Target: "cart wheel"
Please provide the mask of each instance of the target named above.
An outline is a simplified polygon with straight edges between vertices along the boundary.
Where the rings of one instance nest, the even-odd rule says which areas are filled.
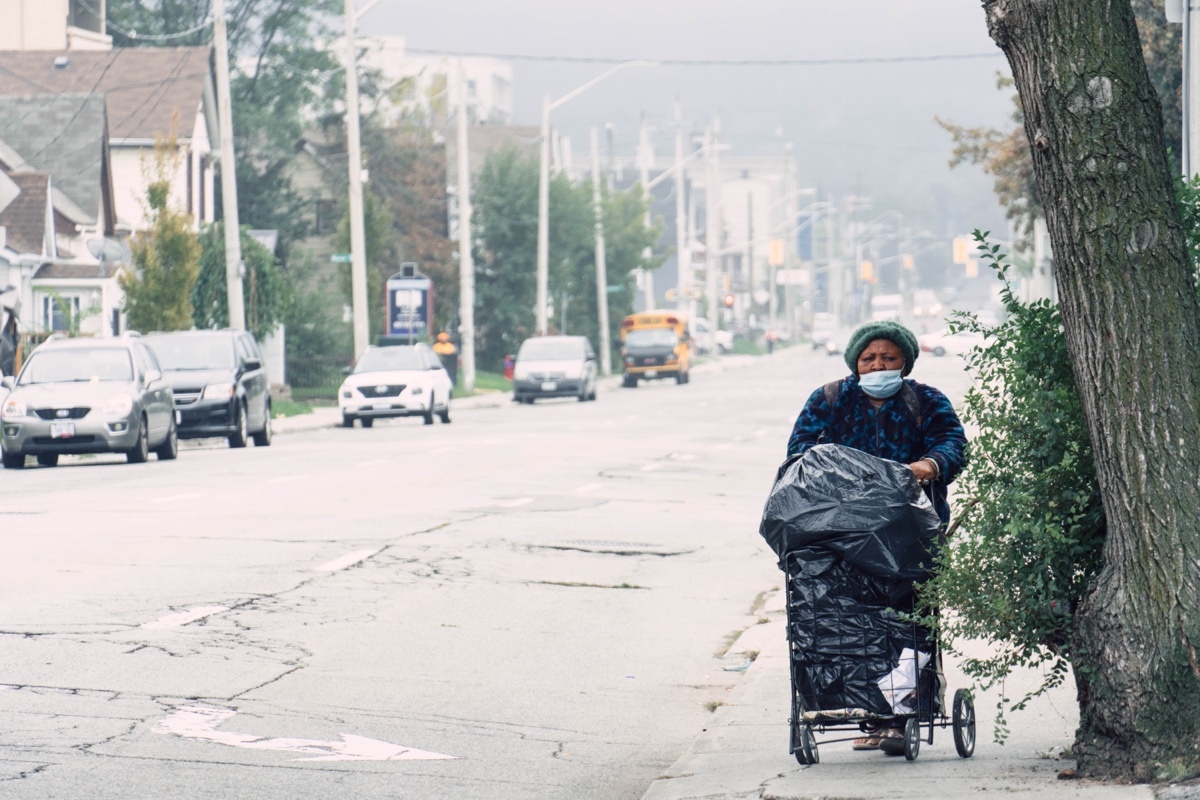
[[[904,732],[904,757],[910,762],[915,760],[918,756],[921,742],[920,725],[916,717],[910,717],[906,722]]]
[[[966,689],[960,689],[955,692],[953,703],[953,736],[956,749],[961,758],[969,758],[973,755],[976,738],[976,721],[973,702],[969,693]]]
[[[814,765],[819,763],[819,756],[818,747],[811,726],[806,723],[801,726],[800,730],[802,751],[809,765]]]
[[[801,765],[807,765],[807,759],[803,752],[802,741],[800,730],[799,714],[797,713],[795,700],[793,698],[793,712],[789,720],[789,734],[790,748],[789,752],[794,755],[797,761]]]

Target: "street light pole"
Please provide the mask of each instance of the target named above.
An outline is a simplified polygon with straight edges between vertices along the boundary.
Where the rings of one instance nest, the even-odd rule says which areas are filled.
[[[225,242],[227,302],[230,327],[237,330],[245,330],[245,315],[242,276],[242,264],[236,182],[236,167],[234,150],[225,5],[224,0],[214,0],[214,41],[216,56],[219,129],[221,141],[221,177]]]
[[[684,145],[681,103],[676,99],[675,110],[676,133],[675,138],[675,167],[674,171],[676,218],[677,285],[676,308],[681,311],[686,308],[689,301],[688,294],[691,288],[691,254],[687,251],[685,191],[686,184],[683,153]]]
[[[567,94],[552,102],[548,95],[544,95],[542,115],[538,205],[538,222],[536,262],[536,309],[537,333],[544,336],[547,331],[548,271],[548,212],[550,137],[550,112],[564,104],[598,83],[621,70],[633,66],[652,66],[657,62],[629,61],[618,64]]]
[[[460,341],[463,366],[463,389],[468,394],[473,392],[476,378],[474,306],[474,273],[471,248],[472,207],[470,193],[470,184],[464,63],[459,58],[459,102],[457,120],[458,220],[459,271],[460,285]]]
[[[369,318],[363,212],[362,177],[358,86],[356,64],[356,28],[357,14],[354,0],[344,0],[345,17],[347,118],[346,117],[349,182],[349,214],[351,246],[351,270],[354,356],[357,361],[369,344]]]
[[[606,376],[611,375],[611,337],[607,289],[606,259],[598,136],[597,130],[593,127],[591,131],[591,154],[595,224],[595,262],[599,337],[598,343],[601,373]]]

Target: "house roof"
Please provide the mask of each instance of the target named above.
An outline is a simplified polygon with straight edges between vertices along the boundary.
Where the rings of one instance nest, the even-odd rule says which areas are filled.
[[[52,174],[56,205],[65,216],[80,224],[94,224],[101,207],[103,187],[107,186],[105,157],[106,145],[105,100],[102,94],[73,94],[0,96],[0,163],[11,172],[32,169]],[[63,203],[60,193],[70,200],[72,204]]]
[[[0,212],[0,226],[6,227],[7,245],[18,252],[42,254],[46,239],[48,196],[50,189],[50,174],[43,172],[10,173],[7,177],[21,190]]]
[[[104,264],[64,263],[44,263],[34,275],[32,279],[38,281],[47,279],[68,280],[81,280],[111,278],[118,274],[122,268],[120,264],[108,263]]]
[[[34,94],[103,94],[107,102],[109,132],[113,140],[135,139],[152,140],[156,135],[174,132],[181,139],[191,139],[193,121],[203,99],[210,74],[210,48],[206,47],[118,48],[106,51],[0,51],[0,95],[19,96]],[[65,67],[56,67],[55,62],[65,60]]]

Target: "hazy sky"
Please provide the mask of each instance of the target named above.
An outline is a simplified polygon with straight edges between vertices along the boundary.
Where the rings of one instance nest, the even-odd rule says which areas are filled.
[[[382,0],[360,21],[362,34],[404,35],[410,48],[537,56],[707,60],[864,58],[986,53],[995,55],[976,60],[776,67],[672,66],[627,69],[554,111],[553,124],[569,135],[578,154],[592,125],[614,124],[617,151],[632,152],[641,116],[655,123],[670,120],[677,96],[682,103],[686,123],[698,127],[717,114],[736,155],[781,155],[784,139],[795,144],[799,172],[804,183],[840,192],[862,188],[881,208],[903,204],[940,219],[937,225],[964,231],[972,227],[1003,225],[986,177],[974,168],[947,169],[951,140],[933,121],[935,115],[974,125],[1009,126],[1010,94],[996,90],[995,75],[1009,68],[988,36],[981,4],[964,0],[612,0],[599,3],[540,0],[444,0],[435,4]],[[537,125],[544,93],[556,99],[607,69],[609,65],[513,60],[516,122]],[[655,137],[660,152],[670,151],[670,132]]]

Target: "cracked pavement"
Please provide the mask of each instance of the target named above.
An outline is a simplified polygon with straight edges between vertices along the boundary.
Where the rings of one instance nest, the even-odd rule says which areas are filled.
[[[764,362],[703,374],[687,386],[666,384],[602,393],[598,403],[552,402],[457,412],[450,426],[403,420],[364,429],[329,429],[278,436],[273,447],[231,451],[218,442],[188,447],[175,462],[128,465],[115,458],[63,459],[61,467],[3,474],[4,605],[0,613],[0,798],[273,797],[637,798],[680,755],[739,678],[718,655],[728,633],[754,624],[754,598],[778,583],[774,560],[756,535],[760,507],[795,412],[794,391]],[[455,756],[455,761],[387,760],[307,761],[263,742],[340,742],[343,734]],[[255,740],[256,749],[155,731],[172,710],[188,705],[233,711],[215,729],[232,741]]]

